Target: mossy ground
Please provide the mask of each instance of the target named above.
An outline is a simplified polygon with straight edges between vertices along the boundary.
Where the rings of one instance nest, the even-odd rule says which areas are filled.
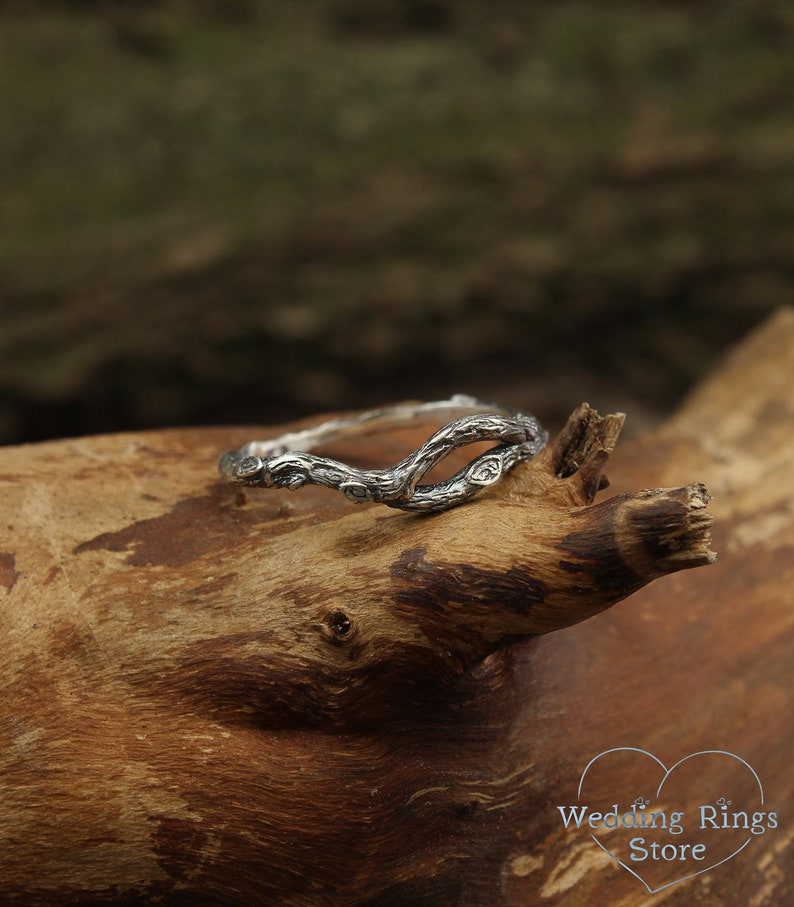
[[[773,308],[794,298],[794,10],[777,0],[684,3],[566,1],[546,3],[317,0],[301,3],[227,3],[11,5],[0,19],[0,441],[189,422],[265,422],[324,408],[344,408],[460,390],[500,397],[556,420],[582,399],[653,421],[714,364],[722,349]]]

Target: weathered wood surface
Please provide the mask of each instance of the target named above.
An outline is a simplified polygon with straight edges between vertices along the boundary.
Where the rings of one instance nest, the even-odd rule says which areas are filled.
[[[1,453],[0,602],[2,606],[0,793],[0,898],[25,904],[112,903],[331,905],[644,904],[641,885],[588,843],[562,832],[555,804],[571,802],[583,767],[596,753],[614,746],[640,746],[671,762],[701,748],[740,750],[764,779],[782,815],[792,812],[792,557],[791,459],[794,316],[785,313],[757,335],[659,432],[626,445],[610,461],[611,490],[590,506],[621,421],[583,409],[549,451],[470,504],[430,518],[353,505],[326,489],[241,492],[221,485],[213,473],[217,453],[251,439],[251,429],[186,431],[105,437],[7,449]],[[793,827],[754,841],[752,860],[736,861],[645,899],[652,904],[774,904],[794,894],[787,854]],[[664,578],[617,607],[570,629],[521,642],[515,639],[580,622],[662,574],[708,562],[708,526],[700,480],[715,496],[717,565]],[[363,465],[396,459],[418,437],[399,432],[368,444]],[[358,451],[349,445],[337,451],[352,463]],[[651,485],[679,490],[634,494]]]

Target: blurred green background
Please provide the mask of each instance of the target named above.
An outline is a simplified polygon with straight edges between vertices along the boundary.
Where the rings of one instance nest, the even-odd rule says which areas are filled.
[[[659,421],[732,344],[794,292],[794,5],[782,0],[652,2],[648,0],[335,0],[4,3],[0,7],[0,443],[167,425],[275,422],[310,413],[462,391],[532,409],[554,428],[579,401],[627,412],[634,431]]]

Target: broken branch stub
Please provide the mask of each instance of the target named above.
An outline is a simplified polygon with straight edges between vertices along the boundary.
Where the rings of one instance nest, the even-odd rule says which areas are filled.
[[[596,492],[607,484],[602,471],[619,433],[623,416],[600,416],[586,404],[576,410],[555,442],[521,470],[480,498],[478,505],[458,508],[432,520],[403,524],[398,531],[375,530],[359,559],[379,602],[388,611],[403,602],[411,603],[410,619],[421,627],[432,623],[430,637],[457,654],[463,670],[508,641],[560,629],[588,618],[661,575],[713,562],[715,554],[709,550],[710,516],[703,510],[710,498],[702,484],[619,495],[602,503],[592,504]],[[358,541],[345,542],[345,528],[339,528],[342,545],[353,551]],[[363,540],[365,536],[357,526],[352,539]]]

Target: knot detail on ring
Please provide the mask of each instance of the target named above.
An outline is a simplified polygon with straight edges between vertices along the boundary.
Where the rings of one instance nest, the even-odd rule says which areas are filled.
[[[268,488],[277,487],[296,489],[306,484],[316,484],[339,490],[351,501],[357,503],[374,502],[405,510],[420,511],[440,511],[461,504],[486,487],[498,482],[513,467],[534,457],[547,443],[548,435],[533,416],[485,403],[464,395],[457,395],[449,400],[422,404],[409,404],[371,411],[346,419],[335,419],[301,432],[290,433],[269,440],[249,443],[239,450],[227,452],[220,457],[219,468],[222,478],[230,483]],[[454,419],[441,427],[417,450],[392,467],[383,469],[361,469],[307,452],[323,442],[353,435],[370,434],[377,430],[454,413],[467,409],[471,414]],[[420,484],[425,475],[455,449],[482,441],[499,442],[497,446],[476,457],[466,466],[445,480],[436,483]]]

